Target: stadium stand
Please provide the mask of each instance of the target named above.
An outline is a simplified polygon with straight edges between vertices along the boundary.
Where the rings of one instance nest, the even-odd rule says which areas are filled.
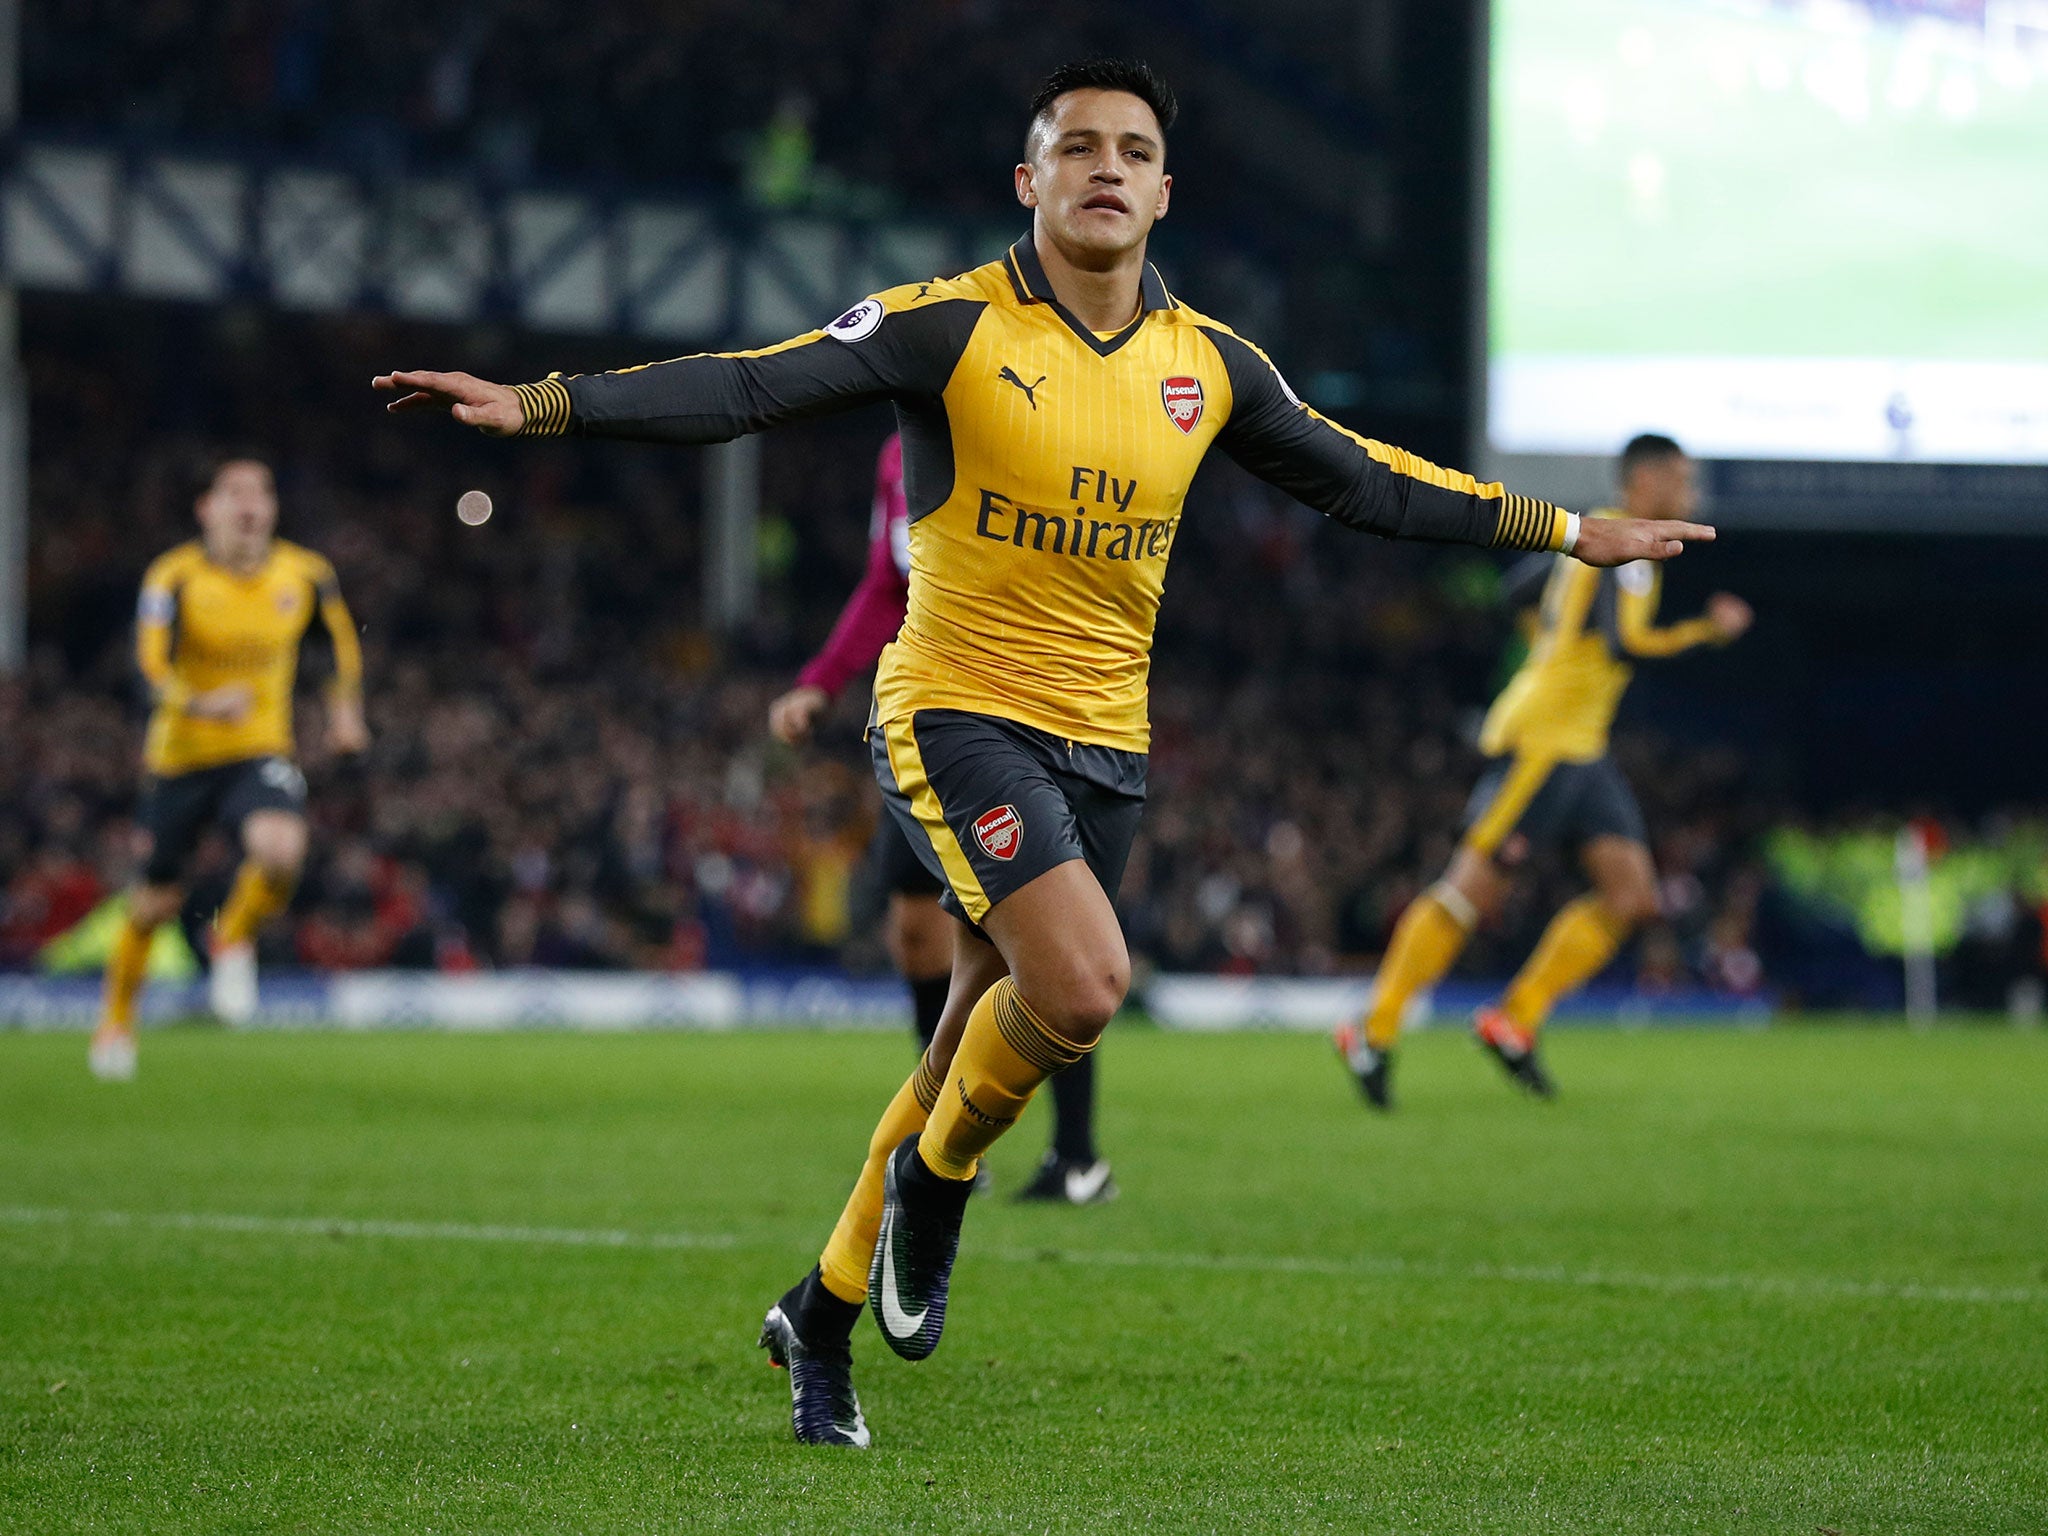
[[[290,534],[333,554],[364,632],[376,746],[360,770],[314,757],[317,861],[273,958],[322,967],[524,964],[660,968],[825,958],[860,936],[857,858],[877,806],[859,753],[857,698],[815,749],[792,755],[766,741],[762,713],[846,590],[862,556],[868,459],[887,419],[809,430],[767,459],[770,581],[752,627],[719,643],[699,623],[688,460],[547,446],[479,465],[472,445],[421,434],[363,435],[375,416],[345,389],[389,340],[378,327],[246,318],[217,325],[140,309],[109,326],[79,311],[40,317],[30,355],[38,392],[35,665],[8,705],[27,751],[9,758],[0,859],[9,877],[7,963],[18,965],[128,872],[137,714],[127,618],[142,565],[188,533],[183,464],[209,442],[255,437],[274,446]],[[1378,951],[1413,870],[1441,860],[1471,775],[1470,724],[1511,630],[1491,604],[1493,563],[1358,541],[1232,473],[1216,474],[1176,562],[1159,655],[1153,816],[1124,897],[1135,946],[1161,968],[1313,973],[1361,965]],[[1737,880],[1756,814],[1734,798],[1744,768],[1727,753],[1670,758],[1637,741],[1681,900],[1679,950],[1698,950]],[[451,505],[472,472],[503,509],[485,530],[461,528]],[[293,381],[252,376],[245,358],[284,353],[308,362]],[[1545,896],[1534,887],[1498,940],[1510,952]]]

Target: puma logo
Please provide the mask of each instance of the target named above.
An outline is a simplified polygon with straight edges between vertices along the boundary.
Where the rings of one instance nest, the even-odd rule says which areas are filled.
[[[1037,409],[1035,390],[1047,380],[1044,374],[1030,384],[1026,384],[1012,368],[1006,365],[999,371],[998,380],[1013,385],[1023,393],[1033,410]]]

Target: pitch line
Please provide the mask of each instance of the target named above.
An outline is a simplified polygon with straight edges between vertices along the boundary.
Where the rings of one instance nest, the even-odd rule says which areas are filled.
[[[580,1229],[509,1225],[328,1218],[300,1218],[204,1213],[140,1213],[33,1208],[0,1208],[0,1225],[54,1225],[77,1224],[117,1228],[140,1228],[297,1237],[361,1238],[653,1250],[733,1248],[737,1239],[728,1234],[650,1233],[616,1229]]]
[[[1386,1278],[1549,1286],[1671,1294],[1722,1293],[1801,1299],[2028,1305],[2048,1303],[2048,1287],[1963,1285],[1808,1276],[1658,1273],[1566,1266],[1467,1264],[1387,1258],[1332,1259],[1275,1255],[1116,1251],[1040,1247],[982,1251],[987,1257],[1013,1264],[1045,1263],[1104,1268],[1310,1276],[1334,1279]],[[655,1251],[712,1250],[767,1246],[724,1233],[655,1232],[514,1225],[203,1213],[143,1213],[0,1206],[0,1226],[85,1226],[269,1236],[407,1240]]]
[[[1327,1259],[1304,1257],[1093,1251],[1042,1248],[1007,1252],[999,1256],[1010,1262],[1036,1261],[1098,1267],[1303,1275],[1337,1279],[1384,1278],[1548,1285],[1584,1289],[1634,1290],[1663,1294],[1715,1292],[1816,1299],[1856,1299],[1986,1304],[2048,1304],[2048,1286],[1976,1286],[1861,1280],[1828,1277],[1727,1274],[1661,1274],[1564,1266],[1456,1264],[1395,1258]]]

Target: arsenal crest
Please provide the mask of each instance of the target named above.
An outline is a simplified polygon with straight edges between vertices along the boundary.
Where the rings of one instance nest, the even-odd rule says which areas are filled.
[[[1187,376],[1175,376],[1163,380],[1161,386],[1162,400],[1166,412],[1173,424],[1185,434],[1191,432],[1200,420],[1203,411],[1204,397],[1203,387],[1199,379]]]
[[[1015,857],[1021,845],[1022,823],[1015,806],[1006,804],[986,812],[973,823],[973,832],[982,849],[991,857],[1006,862]]]

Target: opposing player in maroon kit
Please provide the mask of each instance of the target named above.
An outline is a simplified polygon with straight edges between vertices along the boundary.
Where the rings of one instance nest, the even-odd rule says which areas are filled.
[[[820,714],[854,677],[872,667],[901,628],[909,604],[909,525],[900,434],[890,435],[877,460],[867,568],[822,647],[800,671],[793,687],[770,704],[770,733],[793,747],[808,739]],[[893,816],[879,822],[868,856],[890,897],[884,933],[887,952],[912,989],[915,1027],[921,1049],[929,1049],[947,998],[953,961],[953,921],[939,905],[940,884],[916,856]],[[1051,1079],[1055,1116],[1054,1138],[1035,1177],[1016,1194],[1019,1200],[1096,1204],[1113,1199],[1118,1191],[1107,1163],[1098,1156],[1094,1138],[1094,1055],[1090,1053]]]

